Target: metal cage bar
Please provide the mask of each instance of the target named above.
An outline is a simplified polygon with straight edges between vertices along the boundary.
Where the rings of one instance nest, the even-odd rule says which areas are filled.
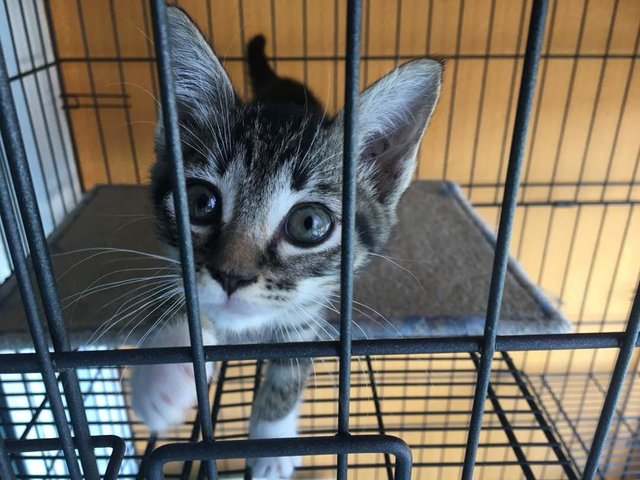
[[[90,436],[87,448],[106,447],[112,449],[106,469],[102,477],[103,480],[117,480],[120,466],[125,453],[125,442],[120,438],[114,435]],[[55,439],[20,440],[12,441],[6,444],[6,448],[10,453],[27,452],[37,452],[51,450],[57,450],[61,448],[62,440],[53,438]]]
[[[66,333],[47,245],[34,192],[27,160],[3,53],[0,51],[0,130],[17,199],[31,254],[36,277],[55,352],[70,351],[70,346]],[[10,184],[4,171],[0,171],[0,188],[2,217],[9,246],[32,336],[39,360],[39,364],[56,419],[56,423],[71,476],[78,479],[82,478],[79,468],[69,427],[55,376],[52,362],[48,355],[48,343],[39,317],[37,304],[19,234],[18,224],[11,205]],[[74,432],[78,440],[77,445],[84,473],[84,478],[99,479],[95,456],[89,442],[89,429],[77,375],[71,367],[61,372],[61,379]]]
[[[508,260],[509,242],[518,193],[519,176],[522,164],[547,9],[547,0],[533,0],[506,181],[504,196],[491,279],[484,336],[449,339],[407,339],[351,341],[355,199],[355,164],[358,148],[356,135],[362,10],[361,0],[349,0],[347,7],[347,50],[344,57],[327,57],[328,60],[346,59],[340,335],[339,341],[269,345],[203,346],[198,304],[174,87],[171,70],[166,5],[164,0],[149,0],[154,37],[165,134],[172,168],[173,192],[177,218],[190,339],[190,347],[119,351],[70,352],[37,205],[35,201],[4,58],[0,57],[0,127],[14,183],[0,166],[0,194],[2,219],[37,353],[0,355],[0,373],[41,372],[60,439],[50,442],[23,443],[0,439],[0,477],[13,478],[9,454],[24,448],[61,448],[72,479],[83,478],[75,450],[77,446],[85,478],[99,478],[93,448],[98,437],[90,437],[75,367],[193,362],[198,400],[198,424],[194,424],[189,444],[173,444],[156,449],[155,437],[147,446],[148,462],[139,474],[160,478],[164,462],[175,460],[202,460],[210,479],[217,478],[215,459],[290,454],[338,454],[337,478],[346,479],[349,453],[384,453],[387,474],[391,476],[390,454],[396,455],[395,478],[409,478],[412,463],[410,450],[403,441],[386,435],[350,437],[351,355],[471,352],[477,369],[470,428],[465,447],[462,479],[472,479],[486,400],[491,400],[526,478],[534,478],[522,448],[529,442],[517,441],[508,418],[489,382],[495,351],[620,348],[584,471],[584,479],[594,478],[634,349],[639,343],[640,317],[640,285],[636,294],[625,332],[555,335],[495,336]],[[205,362],[219,360],[292,358],[323,356],[339,358],[338,435],[334,437],[249,441],[218,441],[212,447],[222,389],[217,390],[212,410],[209,405]],[[14,185],[56,353],[49,354],[46,333],[39,320],[35,290],[29,278],[28,264],[19,236],[19,221],[12,207],[11,187]],[[115,478],[124,451],[123,443],[118,438],[104,478]],[[548,422],[535,406],[522,377],[518,384],[543,431]],[[303,59],[307,77],[306,32],[304,57],[277,57],[275,50],[275,13],[271,7],[274,57],[283,61]],[[66,417],[55,371],[61,371],[60,378],[68,401],[74,437]],[[485,56],[462,55],[459,48],[464,8],[459,10],[456,55],[450,58],[489,58]],[[400,2],[396,20],[396,50],[392,60],[411,58],[399,55]],[[370,376],[380,429],[384,433],[374,376]],[[121,57],[116,44],[119,71],[122,78],[122,62],[141,60]],[[612,149],[604,185],[614,185],[608,178],[614,153]],[[182,477],[189,476],[193,463],[184,463]],[[572,205],[607,203],[577,201],[578,189]],[[628,199],[618,203],[631,204],[631,181]],[[82,23],[86,54],[88,40]],[[589,183],[580,176],[578,187]],[[83,61],[111,61],[87,57]],[[564,459],[560,446],[553,450]],[[195,443],[201,429],[203,442]],[[529,205],[550,205],[550,200]],[[515,66],[511,89],[515,91]],[[556,151],[553,186],[558,161]],[[469,187],[481,188],[470,179]],[[306,31],[306,1],[303,8]],[[208,31],[212,34],[210,10]],[[202,478],[205,471],[202,467],[197,477]],[[60,61],[74,62],[78,59],[67,58]],[[110,22],[114,22],[113,1]],[[564,58],[578,58],[577,52]],[[563,57],[547,53],[546,58]],[[367,59],[387,58],[365,55]],[[562,124],[565,129],[567,105]],[[450,124],[446,140],[449,148]],[[443,167],[447,171],[448,152]],[[592,117],[588,135],[591,141]],[[580,35],[584,26],[585,6]],[[507,58],[521,58],[517,53]],[[475,167],[475,154],[470,177]],[[511,362],[514,375],[519,375]]]
[[[361,0],[348,0],[347,9],[345,91],[344,151],[343,164],[341,264],[340,299],[341,303],[340,312],[339,391],[338,402],[338,435],[349,436],[349,408],[352,340],[351,335],[351,321],[354,273],[353,269],[356,204],[356,161],[358,153],[358,143],[356,133],[358,116],[360,44],[361,30]],[[347,476],[348,456],[343,453],[338,456],[337,476],[339,480],[345,480]]]
[[[516,113],[505,188],[493,264],[481,356],[472,410],[472,414],[462,475],[463,480],[472,480],[482,423],[483,414],[488,391],[492,360],[496,349],[497,322],[499,318],[509,254],[508,250],[518,193],[518,184],[525,148],[528,125],[535,90],[538,64],[543,37],[547,7],[547,0],[533,0],[531,16],[522,76]]]
[[[583,475],[584,480],[592,480],[595,476],[598,464],[613,417],[631,359],[640,328],[640,285],[638,285],[625,333],[625,340],[620,350],[610,382],[605,401],[602,407],[600,416]]]
[[[328,455],[333,454],[346,455],[350,453],[373,453],[390,454],[395,457],[395,480],[410,480],[412,462],[411,451],[406,443],[398,438],[386,435],[361,435],[352,437],[342,436],[297,438],[293,441],[287,438],[275,439],[231,441],[218,442],[213,450],[205,441],[193,444],[177,443],[169,444],[158,448],[151,453],[149,460],[149,479],[154,480],[162,478],[162,469],[164,464],[172,461],[262,457],[279,456],[284,451],[291,455]]]
[[[172,169],[172,187],[179,241],[179,246],[192,358],[197,395],[198,410],[203,437],[206,442],[213,442],[213,426],[209,407],[208,386],[202,334],[199,312],[194,259],[192,244],[182,152],[174,83],[171,64],[167,6],[165,0],[150,0],[153,30],[157,60],[157,67],[166,149]],[[207,462],[210,480],[217,478],[215,462]]]
[[[72,352],[52,353],[51,357],[58,369],[73,367],[96,367],[177,363],[191,362],[189,347],[170,347],[133,350],[76,351]],[[339,353],[339,343],[335,341],[276,344],[252,344],[228,346],[204,346],[205,358],[207,362],[234,360],[281,359],[323,357],[337,357]],[[625,332],[606,332],[602,333],[520,335],[501,336],[496,339],[496,351],[541,351],[620,348],[624,344]],[[391,355],[437,353],[458,353],[481,352],[482,336],[453,338],[432,338],[427,342],[420,338],[357,340],[352,341],[352,355],[358,356],[369,355]],[[39,371],[37,355],[29,353],[0,354],[0,373],[26,373]],[[640,348],[640,338],[635,345]]]

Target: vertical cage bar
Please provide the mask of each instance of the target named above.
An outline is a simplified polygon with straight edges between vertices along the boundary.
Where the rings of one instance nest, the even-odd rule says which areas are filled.
[[[11,462],[8,454],[5,447],[3,438],[0,436],[0,478],[8,480],[16,480],[11,466]]]
[[[353,279],[354,241],[356,202],[356,192],[355,183],[358,148],[356,129],[358,118],[360,44],[361,10],[361,0],[349,0],[347,7],[347,37],[345,79],[345,108],[342,207],[341,296],[340,327],[339,378],[338,421],[338,434],[349,435],[349,408],[351,353],[351,319],[353,295]],[[338,480],[347,479],[348,454],[339,454],[337,467]]]
[[[8,164],[27,238],[37,281],[55,352],[70,351],[70,346],[63,319],[53,270],[32,182],[12,93],[3,54],[0,54],[0,131],[8,160]],[[53,366],[48,356],[48,347],[44,331],[38,317],[38,310],[30,283],[28,270],[17,232],[17,222],[11,209],[8,182],[3,171],[0,184],[3,188],[2,214],[5,221],[5,233],[14,245],[11,249],[15,268],[16,262],[22,263],[23,275],[21,292],[25,301],[25,308],[33,301],[29,308],[33,308],[30,324],[34,343],[40,350],[41,370],[44,378],[49,377],[49,386],[48,391],[52,403],[59,398],[62,418],[58,421],[65,451],[65,456],[71,472],[75,470],[78,475],[73,445],[66,421],[53,370]],[[61,380],[64,391],[85,477],[89,479],[99,478],[95,456],[91,444],[87,419],[79,384],[75,369],[60,372]],[[49,369],[45,375],[45,368]]]
[[[76,176],[72,173],[71,162],[75,162],[76,173],[79,172],[77,161],[77,155],[75,147],[75,139],[70,135],[64,135],[65,130],[62,123],[59,110],[63,110],[55,100],[54,105],[56,112],[54,117],[57,135],[62,152],[64,167],[73,200],[72,209],[78,202],[78,192],[76,188]],[[45,29],[43,25],[44,21],[41,17],[47,15],[48,1],[46,5],[42,4],[43,14],[37,13],[36,17],[37,23],[37,37],[41,52],[46,52],[45,39]],[[60,92],[64,92],[62,81],[59,77],[59,64],[55,41],[53,32],[49,28],[49,44],[51,45],[54,62],[53,63],[55,70],[58,74],[58,88]],[[46,81],[52,96],[56,90],[53,83],[52,77],[54,70],[47,68]],[[35,12],[39,11],[37,0],[32,0],[32,7]],[[72,147],[73,159],[69,159],[68,146]],[[66,128],[71,128],[71,124],[68,120]]]
[[[493,264],[483,341],[482,354],[476,383],[469,434],[467,440],[462,476],[463,480],[472,480],[482,422],[484,406],[486,401],[492,362],[496,344],[496,327],[499,316],[508,261],[508,249],[517,199],[518,183],[524,154],[528,124],[536,83],[537,70],[544,29],[547,6],[547,0],[534,0],[532,10],[521,82],[509,159],[505,189]]]
[[[19,232],[19,228],[11,202],[8,180],[5,175],[4,169],[0,166],[0,211],[3,227],[6,233],[7,243],[11,256],[17,282],[22,297],[25,314],[28,322],[36,353],[39,363],[39,367],[50,404],[58,435],[61,439],[67,467],[72,479],[81,480],[82,476],[77,461],[77,456],[73,447],[73,442],[63,405],[51,359],[48,354],[48,346],[43,327],[39,319],[38,308],[34,291],[30,281],[28,268]]]
[[[496,170],[493,198],[493,202],[497,204],[499,196],[499,187],[501,174],[503,170],[504,161],[508,138],[509,125],[511,124],[512,108],[516,87],[517,73],[519,62],[517,57],[521,50],[527,7],[526,2],[522,2],[518,24],[517,42],[514,56],[509,85],[509,93],[507,102],[504,126],[502,130],[502,135],[498,166]],[[553,13],[552,15],[550,24],[553,24]]]
[[[177,226],[179,234],[179,245],[192,356],[197,394],[198,410],[202,431],[203,441],[213,442],[213,427],[209,405],[208,388],[201,325],[200,321],[192,244],[187,202],[187,198],[179,130],[178,116],[172,72],[168,31],[168,22],[167,7],[164,0],[150,0],[157,66],[164,126],[164,131],[168,154],[172,168],[172,188],[174,199]],[[207,461],[207,470],[210,480],[217,478],[215,461]]]
[[[577,480],[577,477],[572,467],[572,461],[566,456],[561,444],[555,436],[554,431],[536,403],[533,394],[529,389],[525,380],[509,355],[503,351],[502,357],[506,364],[517,385],[519,390],[522,394],[522,398],[526,401],[548,443],[555,454],[568,480]]]
[[[513,426],[509,420],[508,416],[503,408],[498,396],[490,382],[488,388],[488,397],[493,407],[495,416],[497,417],[503,429],[505,435],[508,440],[508,443],[515,456],[522,471],[523,475],[526,480],[535,480],[535,475],[532,470],[528,460],[522,448],[522,444],[517,437]],[[479,368],[480,361],[477,354],[471,352],[470,356],[476,368]]]
[[[49,34],[48,39],[50,43],[55,61],[56,78],[61,95],[68,91],[66,87],[65,79],[62,71],[55,27],[52,15],[50,2],[43,2],[43,7],[46,19],[47,30]],[[68,138],[72,151],[74,164],[76,168],[77,176],[81,191],[85,192],[84,177],[83,172],[79,157],[76,141],[75,130],[69,109],[65,107],[66,101],[63,101],[62,107],[67,125],[68,131]],[[73,181],[71,177],[71,171],[68,170],[70,184],[73,185]],[[41,37],[42,50],[44,51],[44,39]],[[77,203],[77,198],[75,195],[75,188],[73,188],[74,196],[74,202]],[[54,91],[51,85],[49,90]],[[51,78],[48,76],[50,83]],[[61,131],[60,136],[63,136]]]
[[[126,76],[122,60],[122,51],[120,43],[120,37],[114,0],[110,0],[109,5],[110,19],[113,38],[114,47],[117,59],[117,67],[119,79],[119,87],[122,98],[127,99],[128,97]],[[124,112],[129,146],[132,158],[136,183],[141,184],[140,168],[132,125],[132,121],[130,109],[125,106]]]
[[[633,403],[630,405],[629,403],[633,396],[636,381],[639,373],[640,359],[640,355],[636,355],[634,363],[628,371],[628,375],[630,375],[630,380],[628,386],[627,386],[625,395],[620,404],[618,411],[623,412],[629,412],[633,407]],[[620,421],[616,422],[612,437],[613,442],[620,438],[619,436],[620,428],[623,426],[624,422]],[[611,464],[614,452],[614,448],[610,448],[604,461],[605,465]],[[627,456],[632,455],[633,449],[629,449]],[[629,460],[626,460],[625,465],[629,465]]]
[[[597,470],[599,461],[613,417],[631,359],[640,329],[640,283],[636,290],[635,296],[625,332],[624,340],[619,352],[598,423],[583,474],[583,479],[590,480],[594,478]]]
[[[443,180],[447,178],[449,167],[449,161],[451,145],[451,135],[453,128],[453,122],[456,111],[456,99],[459,69],[460,69],[460,55],[462,40],[462,34],[464,18],[465,0],[460,0],[457,20],[455,48],[455,58],[452,62],[453,64],[452,68],[453,70],[451,84],[451,97],[449,106],[449,110],[447,118],[447,126],[442,175]]]
[[[79,29],[82,39],[82,44],[87,76],[89,82],[90,94],[93,101],[93,110],[99,139],[102,162],[104,166],[106,179],[106,183],[113,183],[111,167],[107,151],[105,135],[100,107],[97,98],[97,90],[93,67],[91,60],[91,53],[89,47],[89,43],[83,8],[83,1],[77,0],[76,5],[76,9],[80,25]],[[65,107],[66,105],[66,96],[65,98]],[[67,91],[62,92],[67,94]]]
[[[386,435],[386,430],[384,424],[383,415],[381,406],[380,397],[378,393],[377,384],[374,372],[373,364],[370,356],[366,356],[367,372],[372,395],[379,433],[382,435]],[[386,452],[384,455],[385,467],[387,475],[387,480],[393,480],[393,472],[390,455]]]

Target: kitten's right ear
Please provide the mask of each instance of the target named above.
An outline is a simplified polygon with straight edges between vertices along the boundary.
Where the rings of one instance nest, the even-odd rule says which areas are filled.
[[[417,151],[422,137],[438,100],[442,76],[442,66],[440,62],[430,59],[418,59],[402,65],[380,79],[364,91],[359,98],[357,133],[360,141],[360,151],[357,165],[359,181],[370,184],[378,200],[383,204],[395,209],[403,193],[409,185],[415,168]],[[335,118],[334,127],[341,137],[344,126],[344,109]]]
[[[199,29],[186,13],[177,7],[168,7],[168,28],[172,67],[174,75],[176,98],[181,119],[198,122],[206,122],[211,113],[212,107],[217,114],[225,112],[234,105],[236,97],[230,80],[216,56]]]

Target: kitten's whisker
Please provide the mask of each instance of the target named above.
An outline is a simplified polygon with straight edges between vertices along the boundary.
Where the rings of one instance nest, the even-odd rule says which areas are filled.
[[[288,330],[283,324],[279,324],[280,339],[280,343],[284,343],[287,341],[287,337],[288,337],[289,343],[293,343],[290,332]],[[289,360],[291,367],[292,371],[293,369],[293,358],[290,358]],[[298,379],[301,375],[299,363],[298,364]]]
[[[140,338],[136,344],[136,348],[140,348],[146,339],[161,322],[171,316],[174,308],[181,303],[182,299],[178,297],[168,308],[151,326],[144,335]]]
[[[53,257],[65,256],[78,253],[89,252],[93,252],[97,251],[103,253],[122,253],[135,254],[166,261],[173,263],[179,264],[180,262],[171,258],[164,256],[141,251],[132,249],[128,249],[115,247],[91,247],[87,248],[82,248],[50,255]]]
[[[305,315],[313,324],[321,329],[327,337],[327,338],[331,340],[335,340],[335,337],[325,329],[323,325],[317,320],[320,320],[330,327],[335,330],[335,328],[323,319],[319,317],[315,317],[307,310],[301,306],[297,307],[301,313]],[[336,332],[337,334],[337,329]]]
[[[123,319],[135,314],[138,312],[147,308],[155,302],[165,298],[180,295],[182,292],[179,287],[171,283],[168,283],[152,288],[150,292],[145,291],[128,300],[121,305],[111,317],[111,319],[123,314],[125,315],[117,321],[119,322]]]
[[[180,276],[172,274],[170,275],[139,277],[121,280],[105,283],[107,284],[94,285],[95,281],[87,287],[81,292],[69,296],[62,299],[62,302],[73,300],[62,308],[67,308],[73,304],[78,302],[85,297],[90,295],[122,286],[124,286],[156,279],[176,279]]]
[[[314,358],[310,358],[312,368],[314,377],[314,387],[317,391],[317,373]],[[313,325],[307,320],[305,323],[305,325],[312,329],[316,337],[319,338],[319,336]],[[302,342],[302,338],[301,336],[301,340]]]
[[[139,32],[147,41],[151,47],[155,46],[154,45],[154,40],[143,30],[137,25],[129,18],[128,17],[127,22],[127,23]],[[150,50],[153,50],[153,48],[150,48]]]
[[[352,318],[352,323],[359,329],[367,341],[368,339],[369,341],[369,337],[368,336],[362,327],[353,319]]]
[[[296,324],[292,324],[293,327],[295,331],[298,335],[300,342],[304,342],[303,336],[298,327]],[[305,378],[306,379],[301,379],[299,386],[302,391],[304,381],[307,379]],[[314,370],[314,375],[315,373],[315,367],[313,364],[313,360],[311,357],[311,363]]]
[[[316,326],[319,326],[330,339],[337,340],[339,337],[339,332],[335,327],[325,320],[321,318],[318,318],[324,323],[335,331],[338,337],[333,337],[325,330],[323,326],[316,321],[314,321],[318,319],[312,317],[311,319]],[[369,387],[367,376],[361,361],[360,356],[355,357],[357,361],[365,379],[365,384]],[[361,330],[365,338],[369,339],[366,334],[362,328],[353,320],[352,320],[355,325]],[[307,322],[307,325],[313,329],[313,326]],[[317,382],[316,387],[317,389]]]
[[[324,318],[323,317],[319,315],[315,315],[314,316],[312,312],[307,311],[307,314],[311,316],[316,322],[320,326],[324,325],[325,326],[329,328],[334,332],[335,336],[329,335],[329,338],[334,340],[338,338],[340,334],[338,330],[330,323]],[[324,304],[318,303],[322,306]],[[325,332],[326,334],[326,329]]]
[[[157,337],[162,331],[166,325],[180,310],[186,303],[184,297],[179,297],[179,301],[171,313],[165,319],[161,327],[157,328],[153,336],[150,340],[151,343],[153,343]]]
[[[312,299],[312,301],[329,309],[335,312],[336,313],[340,314],[340,311],[335,308],[321,302]],[[359,328],[361,332],[367,340],[369,339],[366,333],[358,323],[353,319],[352,318],[352,323],[358,328]],[[329,325],[330,325],[326,320],[324,321]],[[332,325],[332,328],[337,331]],[[338,334],[339,336],[339,331]]]
[[[165,285],[163,289],[155,291],[151,296],[145,296],[141,301],[140,298],[145,292],[135,297],[135,301],[131,304],[126,306],[122,305],[104,324],[100,326],[88,341],[94,340],[90,344],[95,343],[110,330],[120,323],[128,318],[132,317],[132,321],[138,313],[146,309],[155,303],[167,298],[171,298],[175,295],[172,285]],[[98,337],[94,339],[92,338],[99,333]],[[125,327],[131,322],[128,322]]]
[[[367,252],[367,254],[373,256],[382,258],[386,260],[393,265],[394,265],[406,272],[415,279],[418,284],[425,294],[427,293],[425,288],[417,276],[412,272],[408,269],[394,261],[389,257],[383,255],[377,254],[371,252]]]
[[[403,336],[399,330],[395,326],[395,325],[379,312],[371,307],[361,302],[354,300],[352,300],[353,303],[362,307],[366,308],[371,311],[377,315],[383,320],[394,330],[397,335],[401,337]],[[354,306],[351,307],[358,312],[365,316],[379,325],[384,329],[387,327],[372,317],[370,315]],[[336,294],[328,294],[335,296],[339,298]]]
[[[423,260],[409,259],[397,257],[386,255],[377,254],[370,252],[366,253],[370,255],[382,257],[386,259],[392,259],[392,260],[405,262],[412,263],[425,263],[429,262],[427,260]]]
[[[148,313],[139,321],[133,326],[125,338],[123,344],[127,343],[128,339],[135,330],[148,318],[155,312],[164,305],[174,297],[169,296],[162,301]],[[122,328],[127,328],[131,321]]]
[[[335,313],[340,314],[340,311],[333,306],[334,305],[329,305],[322,302],[316,299],[311,298],[310,301],[330,310],[334,312]]]
[[[300,379],[302,375],[300,364],[298,358],[295,358],[296,364],[297,364],[298,376],[298,385],[299,389],[301,387],[300,383]],[[287,328],[283,326],[283,331],[286,335],[288,338],[290,343],[294,343],[292,338],[291,335],[291,331]],[[293,362],[294,358],[290,359],[292,368],[293,368]]]
[[[105,86],[113,87],[114,86],[131,86],[137,88],[145,93],[147,93],[150,98],[155,102],[157,107],[161,107],[161,103],[159,101],[149,90],[142,86],[138,84],[131,82],[124,81],[120,82],[114,82],[106,84]],[[149,122],[152,123],[155,125],[155,122]]]
[[[153,282],[149,288],[133,296],[122,303],[118,308],[114,314],[118,314],[126,308],[128,308],[128,305],[144,296],[148,296],[164,290],[174,289],[176,292],[180,292],[180,286],[172,282],[168,282],[165,280],[158,280],[160,281]],[[144,285],[124,294],[125,296],[129,295],[137,290],[141,290],[149,285]],[[118,299],[114,299],[108,304],[104,305],[101,309],[112,303]]]
[[[102,275],[92,282],[82,291],[63,298],[62,301],[64,302],[74,297],[90,291],[94,288],[98,288],[104,286],[117,284],[119,282],[125,282],[129,280],[136,281],[141,280],[166,278],[166,276],[155,275],[146,277],[133,277],[103,284],[95,285],[101,280],[113,275],[129,272],[151,271],[155,271],[159,273],[163,270],[167,270],[167,267],[152,267],[148,268],[131,268],[115,270]],[[169,276],[178,276],[178,274],[170,273]]]
[[[110,301],[106,303],[97,310],[99,311],[124,298],[148,286],[156,285],[161,284],[165,284],[168,282],[164,279],[159,279],[159,280],[151,282],[147,284],[137,287],[132,290],[126,292],[126,293],[122,294]],[[145,292],[144,292],[139,295],[143,295]]]
[[[123,302],[118,308],[103,324],[96,332],[96,333],[105,328],[110,328],[128,316],[127,312],[132,312],[138,306],[145,302],[149,302],[162,297],[170,291],[170,287],[164,283],[145,290]]]
[[[109,234],[109,236],[106,242],[107,244],[111,243],[112,240],[114,236],[127,227],[135,223],[143,221],[146,221],[154,217],[150,216],[141,216],[141,217],[130,220],[125,223]]]
[[[361,310],[356,307],[353,307],[354,310],[359,313],[363,315],[373,322],[380,326],[383,330],[383,331],[387,329],[388,327],[373,317],[369,314]],[[390,322],[387,321],[397,333],[401,336],[399,331],[393,327]]]
[[[324,295],[320,295],[328,303],[324,303],[318,300],[311,298],[309,300],[340,315],[340,310],[334,306],[330,299]],[[402,336],[392,323],[381,314],[375,310],[368,306],[359,302],[353,301],[353,303],[356,303],[371,310],[385,320],[391,327],[395,329],[399,336]],[[366,313],[358,309],[352,305],[353,309],[366,316],[379,325],[384,328],[382,324]],[[353,319],[352,320],[353,324],[359,329],[366,339],[369,339],[363,328]],[[335,297],[339,300],[339,295],[330,293],[327,292],[327,295]],[[331,324],[331,326],[339,336],[339,332]],[[325,319],[324,321],[329,325],[330,325]]]

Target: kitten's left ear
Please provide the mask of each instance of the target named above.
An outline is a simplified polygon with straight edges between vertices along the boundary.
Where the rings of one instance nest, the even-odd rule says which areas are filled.
[[[169,40],[171,44],[171,59],[174,76],[176,97],[180,116],[190,121],[201,122],[208,121],[212,107],[219,114],[227,113],[234,104],[236,97],[230,80],[217,57],[198,28],[188,15],[178,7],[169,7],[167,11]]]
[[[372,185],[380,202],[394,208],[410,182],[415,168],[417,149],[438,99],[441,85],[442,67],[440,62],[429,59],[420,59],[402,65],[376,82],[360,95],[358,115],[358,131],[360,146],[357,170],[359,179],[363,179]],[[337,115],[335,122],[336,127],[343,128],[344,110]]]

